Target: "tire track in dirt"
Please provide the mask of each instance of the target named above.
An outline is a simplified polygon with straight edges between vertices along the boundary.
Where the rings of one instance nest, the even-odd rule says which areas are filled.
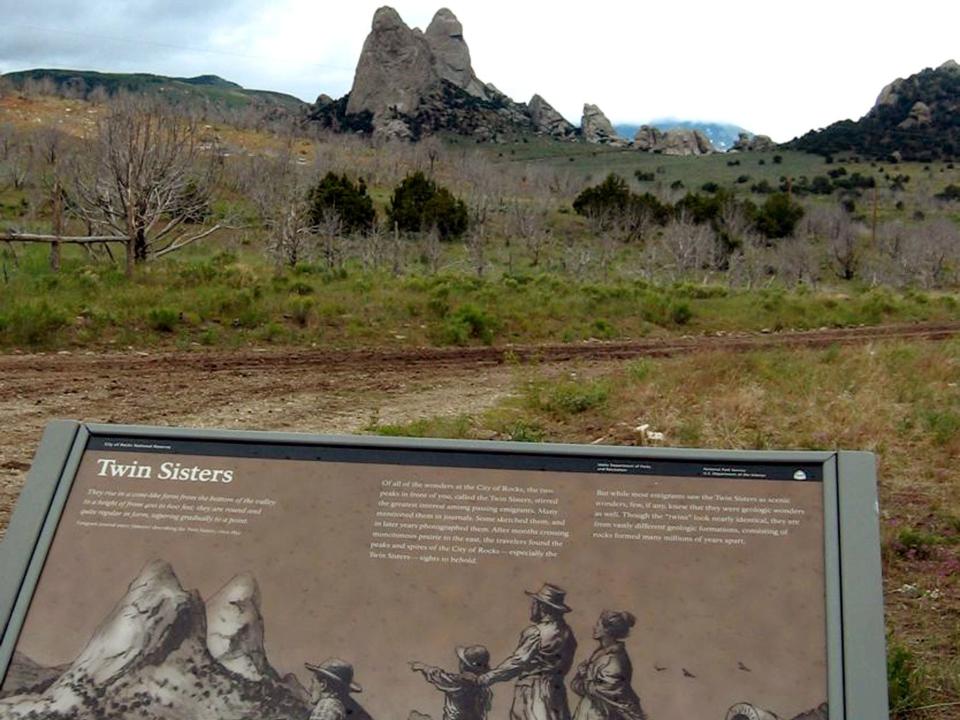
[[[646,339],[616,342],[593,341],[573,344],[514,345],[447,348],[424,347],[396,349],[373,348],[344,350],[324,349],[125,352],[0,355],[0,375],[39,373],[68,374],[72,371],[86,374],[98,371],[111,374],[128,372],[151,373],[196,370],[223,372],[304,368],[350,369],[354,372],[366,374],[425,365],[442,369],[475,365],[497,365],[518,361],[563,362],[573,360],[611,360],[650,356],[667,356],[685,353],[716,351],[742,351],[789,347],[819,347],[854,344],[891,339],[946,339],[960,334],[960,322],[887,325],[770,333],[738,333]],[[5,390],[0,384],[0,398]]]
[[[960,335],[960,322],[881,326],[780,333],[745,333],[648,339],[619,342],[488,347],[335,350],[331,349],[254,350],[20,354],[0,355],[0,415],[4,420],[4,432],[0,434],[0,530],[2,534],[46,422],[57,417],[107,422],[244,429],[286,429],[320,433],[360,432],[372,422],[399,423],[439,415],[478,414],[514,391],[517,364],[538,363],[545,372],[559,372],[570,361],[601,369],[606,365],[631,358],[697,353],[857,344],[886,340],[940,340]]]

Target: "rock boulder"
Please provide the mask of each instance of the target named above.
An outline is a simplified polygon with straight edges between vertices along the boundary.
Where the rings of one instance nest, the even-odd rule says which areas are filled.
[[[647,125],[642,125],[635,134],[633,144],[635,149],[645,152],[653,152],[663,140],[663,132],[655,127]]]
[[[526,106],[536,131],[541,133],[555,137],[565,138],[573,136],[576,130],[574,126],[570,123],[543,98],[539,94],[535,94]]]
[[[589,103],[584,105],[581,126],[581,135],[585,141],[594,144],[625,145],[626,141],[619,137],[609,120],[598,106]]]
[[[711,142],[704,134],[697,130],[676,129],[665,132],[658,146],[654,147],[654,151],[667,155],[687,156],[694,155],[703,155],[713,153],[714,149]]]
[[[752,135],[742,131],[731,149],[736,151],[747,152],[766,152],[774,150],[777,146],[769,136],[763,135]]]

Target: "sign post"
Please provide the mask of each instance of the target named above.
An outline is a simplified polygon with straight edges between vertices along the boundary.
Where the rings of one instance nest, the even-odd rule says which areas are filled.
[[[0,718],[194,717],[353,720],[583,720],[688,717],[734,720],[858,720],[887,717],[876,481],[873,455],[847,452],[749,452],[320,436],[59,423],[49,425],[0,550]]]

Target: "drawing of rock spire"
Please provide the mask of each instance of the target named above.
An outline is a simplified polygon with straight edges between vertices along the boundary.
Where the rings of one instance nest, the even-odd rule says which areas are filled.
[[[264,646],[264,624],[260,609],[261,603],[260,591],[256,581],[251,574],[242,574],[233,578],[217,593],[207,601],[206,610],[207,634],[207,646],[213,658],[230,671],[256,682],[267,677],[276,678],[277,674],[268,662]]]

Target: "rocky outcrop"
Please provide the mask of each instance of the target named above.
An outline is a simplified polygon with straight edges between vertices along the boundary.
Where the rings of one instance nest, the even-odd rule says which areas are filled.
[[[587,142],[595,144],[614,145],[627,145],[626,141],[617,134],[609,120],[598,106],[588,103],[584,105],[581,126],[581,136]]]
[[[872,108],[858,120],[841,120],[822,129],[812,131],[787,143],[783,147],[829,156],[846,155],[882,160],[900,158],[904,160],[927,163],[938,160],[949,161],[960,159],[960,127],[955,120],[960,114],[960,64],[951,59],[936,68],[927,68],[905,78],[898,78],[884,87]]]
[[[646,125],[642,125],[637,131],[634,136],[633,145],[635,149],[646,152],[654,152],[659,146],[662,141],[664,133],[656,127]]]
[[[533,131],[534,125],[526,106],[516,103],[491,85],[482,83],[472,69],[469,50],[464,40],[462,24],[449,9],[437,11],[425,34],[407,26],[393,8],[382,7],[375,13],[370,33],[365,41],[350,93],[337,101],[322,96],[307,114],[308,119],[337,131],[370,134],[379,139],[416,140],[432,132],[446,131],[472,136],[479,141],[498,139],[502,134]]]
[[[438,76],[464,90],[470,95],[489,100],[486,87],[476,76],[472,67],[469,49],[464,39],[462,24],[448,8],[442,8],[436,13],[426,31],[425,38],[434,56],[433,65]]]
[[[882,89],[875,102],[874,109],[886,106],[894,106],[899,102],[900,96],[899,91],[905,82],[903,78],[898,78],[882,88]]]
[[[731,149],[735,151],[746,152],[768,152],[776,149],[777,145],[769,136],[763,135],[754,135],[744,132],[739,134],[738,138]]]
[[[409,115],[417,111],[424,96],[437,87],[439,79],[434,66],[434,55],[424,35],[408,27],[393,8],[381,7],[374,15],[371,31],[365,41],[360,57],[346,107],[346,113],[353,116],[367,111],[372,114],[374,126],[390,111]]]
[[[570,123],[543,98],[539,94],[535,94],[527,105],[528,113],[536,131],[543,134],[559,138],[569,138],[575,136],[576,128]]]
[[[714,149],[708,138],[702,133],[696,130],[679,129],[667,131],[663,136],[659,144],[654,148],[654,152],[658,152],[667,155],[684,156],[712,154]]]
[[[929,106],[925,103],[921,101],[917,101],[912,106],[907,118],[900,122],[897,127],[901,129],[908,129],[916,127],[929,125],[932,121],[932,112]]]

